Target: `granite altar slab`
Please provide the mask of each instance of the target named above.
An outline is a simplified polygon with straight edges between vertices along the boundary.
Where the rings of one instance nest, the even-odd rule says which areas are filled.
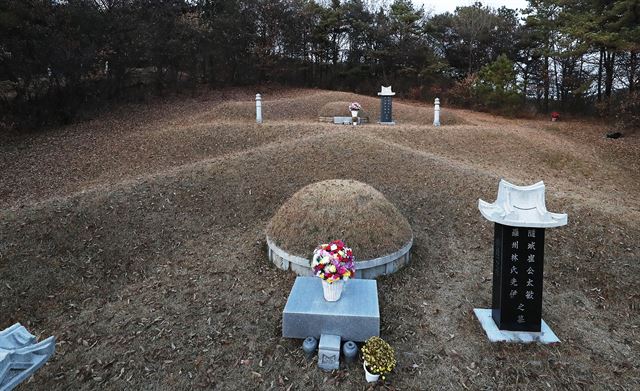
[[[339,336],[344,340],[350,340],[361,342],[372,336],[379,336],[380,319],[376,280],[354,279],[348,280],[340,299],[335,302],[329,302],[324,299],[321,279],[316,277],[297,277],[291,291],[283,312],[282,336],[289,338],[299,338],[303,339],[309,337],[319,338],[322,334]]]

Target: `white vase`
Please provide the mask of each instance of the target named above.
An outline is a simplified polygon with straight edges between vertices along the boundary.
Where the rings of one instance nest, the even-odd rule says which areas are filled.
[[[323,291],[325,300],[332,302],[338,301],[340,298],[343,290],[344,284],[344,280],[339,280],[332,283],[329,283],[324,280],[322,280]]]
[[[365,371],[365,377],[368,383],[369,382],[377,382],[379,379],[380,375],[378,374],[373,374],[368,371],[366,366],[366,362],[363,362],[363,366]]]
[[[357,125],[358,121],[358,115],[359,111],[357,110],[351,110],[352,117],[352,121],[353,125]]]

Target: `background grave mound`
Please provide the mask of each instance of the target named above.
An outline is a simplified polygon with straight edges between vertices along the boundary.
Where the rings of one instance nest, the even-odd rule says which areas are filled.
[[[409,224],[394,205],[389,202],[382,194],[370,186],[353,180],[328,180],[306,186],[293,195],[276,213],[269,223],[266,232],[270,260],[280,268],[286,270],[290,269],[300,275],[310,275],[309,261],[316,246],[334,239],[341,239],[353,249],[357,264],[357,278],[373,278],[379,275],[392,273],[409,261],[409,252],[414,238]]]
[[[351,113],[349,109],[350,102],[346,101],[336,101],[327,103],[320,109],[318,115],[322,117],[347,116],[350,117]],[[370,117],[369,110],[366,110],[364,109],[359,111],[359,117]]]
[[[317,121],[318,117],[339,116],[350,116],[349,103],[356,101],[362,105],[361,117],[369,117],[370,123],[376,124],[380,117],[380,99],[376,96],[368,96],[344,92],[328,91],[304,90],[299,95],[291,96],[265,92],[262,96],[262,113],[265,121]],[[206,122],[223,120],[228,121],[255,122],[255,94],[236,101],[226,101],[217,105],[199,118],[202,122]],[[393,119],[399,123],[423,125],[431,125],[433,121],[433,102],[411,103],[406,103],[397,98],[393,103]],[[441,124],[446,125],[454,125],[467,123],[463,119],[443,105],[441,113]]]

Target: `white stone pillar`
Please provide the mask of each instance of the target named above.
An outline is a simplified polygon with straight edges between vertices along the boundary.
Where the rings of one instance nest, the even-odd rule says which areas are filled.
[[[256,94],[256,123],[260,124],[261,123],[263,122],[262,117],[262,110],[261,105],[262,107],[261,100],[262,102],[261,94],[257,93],[259,94]]]
[[[437,127],[440,126],[440,102],[439,98],[435,98],[434,116],[434,120],[433,125]]]

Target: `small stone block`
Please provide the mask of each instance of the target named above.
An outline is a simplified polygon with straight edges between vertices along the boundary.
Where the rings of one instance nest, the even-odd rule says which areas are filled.
[[[322,334],[317,348],[322,349],[339,351],[341,343],[341,337],[337,335],[332,335]]]
[[[538,342],[545,344],[560,343],[559,339],[549,327],[543,319],[541,322],[541,332],[536,332],[518,331],[500,330],[493,319],[491,309],[474,309],[474,312],[491,342],[531,343]]]
[[[318,347],[318,366],[325,371],[331,371],[339,368],[339,363],[341,339],[339,335],[333,335],[321,334],[320,341]]]
[[[338,336],[346,340],[352,340],[358,342],[366,341],[370,336],[379,336],[380,322],[377,288],[376,280],[351,279],[346,282],[341,298],[335,302],[329,302],[324,299],[321,279],[316,277],[297,277],[291,291],[283,312],[282,335],[287,338],[298,338],[303,339],[311,336],[319,339],[322,334]]]

